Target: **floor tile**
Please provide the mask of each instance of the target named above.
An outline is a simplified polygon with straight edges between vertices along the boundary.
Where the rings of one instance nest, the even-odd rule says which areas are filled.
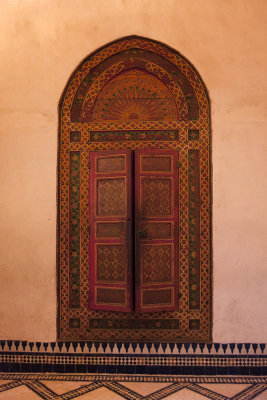
[[[252,385],[244,384],[227,384],[221,383],[223,384],[199,384],[199,386],[206,388],[223,395],[226,396],[231,397],[242,391]]]
[[[42,398],[38,396],[38,395],[28,388],[24,386],[20,386],[0,393],[0,400],[39,400]]]
[[[155,383],[137,382],[120,382],[120,384],[128,388],[129,389],[134,391],[139,394],[143,396],[146,396],[157,391],[170,385],[170,383]]]
[[[43,381],[39,381],[53,391],[58,394],[62,394],[79,388],[88,384],[89,382],[66,381],[62,380],[56,381],[49,380],[45,380]]]
[[[106,388],[103,387],[95,390],[89,393],[79,396],[76,398],[74,399],[81,400],[125,400],[124,398]]]
[[[188,389],[181,389],[180,391],[164,398],[164,400],[204,400],[208,399],[210,400],[210,398],[207,398],[207,397],[200,394],[194,392]]]
[[[254,400],[267,400],[267,390],[266,390],[260,394],[253,399]]]

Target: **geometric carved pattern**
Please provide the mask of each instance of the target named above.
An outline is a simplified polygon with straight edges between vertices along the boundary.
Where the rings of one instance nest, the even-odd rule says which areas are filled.
[[[123,156],[119,157],[107,157],[101,158],[100,156],[97,160],[97,172],[101,173],[108,172],[120,172],[125,170],[125,158],[126,157]]]
[[[124,231],[124,225],[123,223],[115,222],[104,223],[99,222],[97,225],[96,234],[97,238],[108,238],[112,237],[119,238],[123,235]]]
[[[69,276],[70,282],[70,306],[77,309],[80,305],[80,222],[79,216],[80,214],[80,152],[76,152],[72,151],[70,154],[70,190],[69,194],[70,202],[70,221],[69,225],[70,233],[70,243],[69,254],[70,272]]]
[[[168,88],[158,79],[151,75],[144,73],[139,70],[130,70],[120,75],[115,81],[113,80],[105,86],[96,99],[92,113],[92,121],[133,120],[173,120],[177,119],[177,111],[175,103]]]
[[[179,132],[176,130],[171,130],[159,131],[161,130],[153,131],[143,131],[145,130],[137,131],[112,131],[90,131],[90,142],[99,142],[122,141],[152,141],[150,140],[163,141],[178,140],[179,136]]]
[[[140,150],[135,152],[135,158],[137,167],[135,178],[137,189],[141,185],[140,189],[136,191],[136,200],[138,211],[136,219],[136,226],[137,232],[136,239],[137,263],[136,267],[141,276],[136,278],[136,309],[140,312],[149,312],[177,310],[179,306],[178,301],[178,264],[177,260],[178,246],[178,231],[177,227],[178,221],[178,203],[176,200],[178,196],[178,170],[177,168],[179,155],[177,151],[152,150]],[[153,227],[158,230],[157,235],[153,234]]]
[[[188,132],[188,140],[199,140],[199,130],[197,129],[189,129]]]
[[[189,215],[189,307],[192,309],[200,309],[200,256],[199,252],[200,248],[200,209],[199,186],[199,151],[195,150],[190,150],[188,153],[188,191],[189,209],[188,207]]]
[[[111,304],[120,304],[124,305],[125,303],[125,296],[126,292],[125,289],[120,289],[102,288],[98,288],[97,286],[96,302],[97,304],[101,304],[101,303],[110,305]]]
[[[151,156],[142,157],[141,165],[142,171],[142,172],[146,171],[171,172],[171,167],[172,161],[171,157],[167,157],[163,156],[159,157]]]
[[[155,216],[160,217],[168,216],[172,213],[171,206],[171,179],[157,179],[145,178],[142,180],[143,198],[143,208],[142,213],[143,217],[151,217]]]
[[[124,178],[114,178],[110,179],[99,179],[97,182],[97,216],[113,216],[124,215],[126,211],[124,199],[125,195],[125,182]]]
[[[142,277],[143,283],[162,282],[170,282],[171,278],[171,245],[143,245],[143,260],[141,261],[143,266],[143,272]]]
[[[131,247],[131,238],[132,234],[131,229],[131,211],[129,206],[131,199],[131,184],[130,171],[132,155],[130,151],[121,150],[117,152],[91,152],[89,157],[90,163],[90,184],[89,195],[90,199],[89,218],[90,228],[89,245],[89,284],[87,289],[90,293],[89,310],[118,311],[130,312],[132,308],[132,284],[131,280],[132,272]]]
[[[97,281],[111,281],[109,282],[116,281],[125,281],[125,251],[124,247],[116,245],[97,245]]]
[[[141,225],[146,233],[146,237],[149,239],[171,239],[173,235],[172,232],[172,225],[170,222],[164,223],[166,222],[153,222],[147,223],[149,222],[145,222]]]
[[[142,290],[142,305],[145,306],[150,306],[150,307],[154,305],[156,306],[163,305],[173,305],[173,291],[170,287],[166,289],[150,289],[146,290],[146,289]]]
[[[113,42],[88,57],[73,74],[67,84],[60,101],[59,111],[58,222],[58,291],[59,295],[58,336],[59,340],[130,341],[193,341],[211,341],[211,190],[210,127],[210,106],[206,88],[199,74],[189,61],[174,50],[163,44],[140,37],[130,36]],[[178,282],[179,292],[179,308],[173,311],[137,313],[133,312],[110,312],[89,309],[89,249],[90,245],[89,230],[89,202],[90,198],[88,165],[90,152],[122,150],[124,149],[139,150],[161,149],[179,152],[179,196],[175,201],[179,206],[179,250],[174,254],[179,266]],[[134,68],[154,77],[167,87],[177,107],[177,119],[152,120],[124,119],[91,121],[93,105],[104,86],[113,80],[114,84],[121,73]],[[192,234],[189,228],[189,175],[188,164],[190,150],[197,150],[199,154],[199,194],[200,242],[198,246],[200,260],[199,269],[199,307],[188,306],[193,287],[189,283],[189,272],[193,265],[189,258],[189,244]],[[76,220],[80,235],[70,235],[70,218],[77,208],[76,202],[70,202],[70,195],[75,179],[70,180],[70,172],[75,176],[74,164],[70,166],[70,152],[80,152],[80,172],[76,169],[80,180],[79,197],[80,201]],[[80,254],[75,265],[70,260],[70,247],[79,243]],[[133,324],[144,319],[148,321],[157,321],[157,326],[169,326],[168,330],[157,329],[153,324]],[[71,306],[71,294],[76,291],[80,300],[79,308]],[[80,142],[70,141],[70,132],[81,132]],[[189,320],[200,320],[199,329],[189,329]],[[69,323],[70,318],[80,320],[79,328],[71,329]],[[83,115],[82,111],[85,101],[91,108],[90,114]],[[171,233],[178,235],[175,225]],[[174,324],[170,323],[179,320],[179,328]],[[115,321],[110,328],[110,320]],[[93,327],[89,324],[94,321]]]

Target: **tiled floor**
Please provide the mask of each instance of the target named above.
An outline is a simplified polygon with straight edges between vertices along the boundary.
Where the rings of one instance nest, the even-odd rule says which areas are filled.
[[[196,377],[198,378],[190,377],[154,376],[131,376],[93,375],[25,374],[0,374],[0,400],[68,400],[72,399],[85,400],[140,400],[144,399],[149,400],[203,400],[207,399],[212,400],[267,400],[267,378],[247,377],[249,378],[231,377]]]

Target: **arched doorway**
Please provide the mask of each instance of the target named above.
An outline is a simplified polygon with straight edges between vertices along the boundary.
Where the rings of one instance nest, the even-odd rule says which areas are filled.
[[[210,107],[206,88],[196,69],[177,52],[158,42],[135,36],[120,39],[103,47],[84,60],[72,75],[62,96],[59,107],[58,232],[58,338],[62,340],[135,341],[211,341],[211,234]],[[144,215],[141,226],[137,217],[141,208]],[[120,208],[122,203],[127,205],[125,209]],[[126,298],[130,299],[125,307]]]

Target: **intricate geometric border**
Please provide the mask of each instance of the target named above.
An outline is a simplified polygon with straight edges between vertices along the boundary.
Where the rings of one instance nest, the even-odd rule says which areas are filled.
[[[0,340],[0,351],[13,353],[20,352],[25,352],[29,354],[34,353],[78,353],[109,354],[127,354],[142,355],[146,354],[157,355],[170,355],[172,354],[189,355],[201,354],[209,356],[217,355],[234,357],[238,355],[247,356],[267,355],[267,347],[265,343],[179,343],[168,343],[160,342],[148,343],[143,342],[135,343],[108,342],[78,341],[64,342],[60,341],[56,342],[32,342],[16,340]]]

